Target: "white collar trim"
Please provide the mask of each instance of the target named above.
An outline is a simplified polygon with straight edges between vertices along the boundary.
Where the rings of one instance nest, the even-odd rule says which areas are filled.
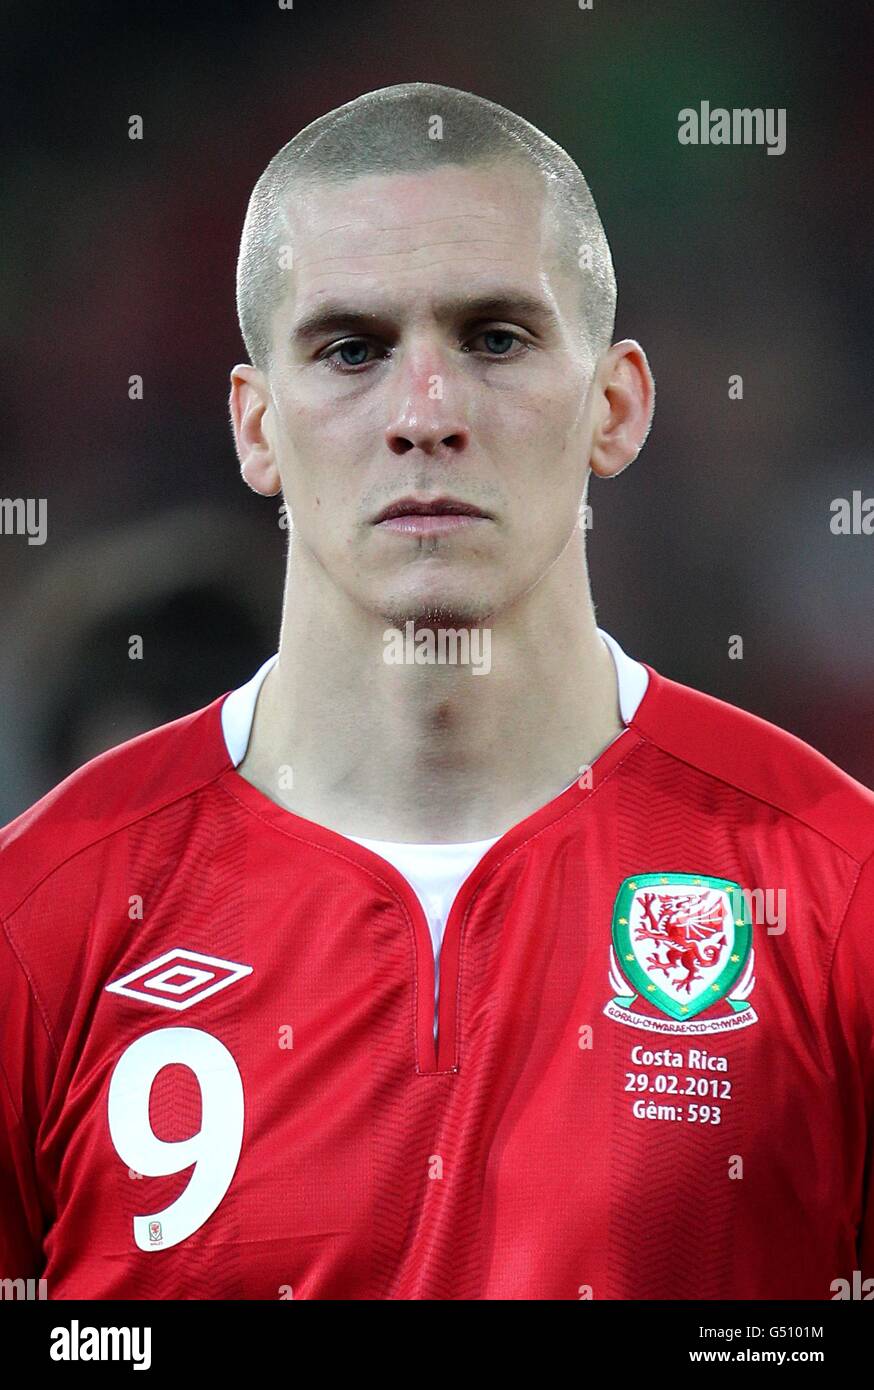
[[[250,737],[258,695],[265,678],[278,659],[278,652],[269,657],[248,682],[228,694],[221,707],[222,729],[228,753],[234,766],[238,766],[244,760]],[[620,712],[623,722],[626,726],[632,722],[647,688],[649,673],[643,665],[629,657],[609,634],[598,627],[598,632],[610,651],[616,666]]]
[[[621,718],[626,726],[633,722],[648,685],[649,673],[643,664],[629,657],[614,639],[606,632],[598,627],[598,633],[607,646],[613,657],[617,675],[618,693]]]
[[[247,683],[228,694],[221,708],[222,727],[227,750],[234,766],[238,766],[244,759],[248,745],[254,718],[255,707],[260,689],[269,671],[278,659],[278,652],[269,657]]]

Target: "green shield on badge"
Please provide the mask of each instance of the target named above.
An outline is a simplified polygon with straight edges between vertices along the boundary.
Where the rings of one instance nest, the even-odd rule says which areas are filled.
[[[614,907],[612,934],[618,970],[637,993],[615,998],[615,1004],[627,1006],[639,995],[674,1020],[689,1020],[715,1004],[726,1002],[737,1013],[750,1007],[743,1001],[729,997],[747,965],[752,943],[750,897],[736,882],[701,874],[652,873],[636,875],[622,882]]]

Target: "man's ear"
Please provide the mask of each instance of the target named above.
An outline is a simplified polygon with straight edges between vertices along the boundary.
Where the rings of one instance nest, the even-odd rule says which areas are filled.
[[[633,340],[627,339],[614,344],[604,356],[598,367],[596,414],[589,464],[593,472],[602,477],[615,477],[636,458],[648,435],[654,410],[655,386],[646,356],[639,344]]]
[[[242,475],[248,486],[261,495],[274,496],[281,491],[281,481],[272,445],[265,427],[265,416],[270,403],[270,393],[264,373],[249,364],[239,364],[231,370],[230,410],[232,427]]]

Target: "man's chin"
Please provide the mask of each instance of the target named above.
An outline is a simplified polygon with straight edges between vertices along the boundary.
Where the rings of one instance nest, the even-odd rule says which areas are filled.
[[[494,615],[494,604],[486,602],[485,596],[471,597],[463,598],[449,597],[420,600],[395,600],[380,605],[380,613],[387,626],[406,631],[406,623],[413,622],[413,631],[453,628],[473,628],[485,626]]]

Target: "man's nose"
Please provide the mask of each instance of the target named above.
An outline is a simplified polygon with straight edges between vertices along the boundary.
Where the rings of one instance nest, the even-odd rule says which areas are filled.
[[[384,434],[391,453],[401,456],[416,448],[429,456],[447,451],[459,455],[468,447],[469,436],[460,383],[454,381],[443,359],[437,352],[426,352],[411,355],[400,367],[396,411]]]

